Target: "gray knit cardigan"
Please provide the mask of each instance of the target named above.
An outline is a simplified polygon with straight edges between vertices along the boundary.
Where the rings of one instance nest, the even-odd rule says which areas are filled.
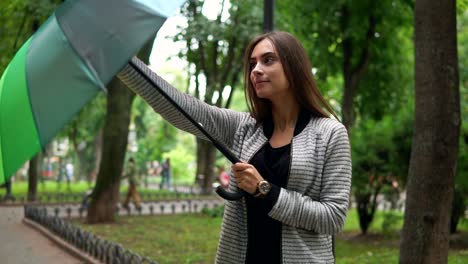
[[[332,248],[332,235],[340,232],[346,218],[351,182],[351,163],[349,142],[345,127],[339,122],[330,118],[318,118],[312,117],[305,129],[293,138],[291,148],[291,162],[287,187],[281,189],[279,198],[268,215],[282,223],[282,263],[334,263]],[[202,124],[204,128],[232,150],[241,160],[249,161],[253,156],[267,141],[262,128],[249,114],[219,108],[206,104],[193,97],[178,91],[154,73],[137,59],[133,57],[132,61],[142,67],[160,87],[189,114]],[[225,209],[216,259],[216,263],[231,263],[236,264],[245,262],[247,247],[247,213],[245,199],[237,201],[225,201]],[[155,89],[131,67],[127,65],[118,76],[123,83],[138,94],[158,113],[175,126],[204,139],[204,136],[190,123]],[[229,191],[239,191],[235,178],[231,177]]]

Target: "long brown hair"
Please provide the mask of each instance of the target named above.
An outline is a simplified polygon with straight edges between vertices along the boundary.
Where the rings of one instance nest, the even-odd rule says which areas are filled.
[[[296,100],[302,108],[306,109],[316,116],[321,117],[330,117],[331,114],[338,119],[335,113],[331,107],[322,96],[314,79],[312,72],[312,68],[306,52],[301,43],[290,33],[278,31],[274,31],[263,34],[257,37],[250,42],[245,51],[244,58],[244,86],[246,99],[249,110],[251,114],[258,122],[262,122],[271,112],[271,104],[269,100],[257,97],[256,93],[250,78],[250,74],[252,69],[249,61],[254,48],[261,40],[268,39],[273,44],[279,57],[286,76]],[[324,107],[328,112],[323,109]]]

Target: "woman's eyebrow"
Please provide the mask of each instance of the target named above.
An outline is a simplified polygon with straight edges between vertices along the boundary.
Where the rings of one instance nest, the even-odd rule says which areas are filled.
[[[261,55],[260,57],[263,58],[273,55],[276,56],[275,52],[273,52],[269,51],[271,52],[266,52]],[[250,60],[254,60],[256,59],[255,57],[251,57]]]

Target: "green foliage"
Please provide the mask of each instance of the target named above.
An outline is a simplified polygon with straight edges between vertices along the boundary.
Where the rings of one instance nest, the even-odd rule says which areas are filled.
[[[171,150],[163,154],[163,160],[168,157],[170,158],[171,162],[173,180],[182,183],[193,184],[195,177],[195,165],[196,167],[195,158],[195,140],[193,136],[183,132],[179,132],[179,139],[176,146]]]
[[[57,0],[4,0],[0,2],[0,55],[0,73],[3,73],[4,70],[17,51],[22,45],[47,18],[51,15],[53,11],[58,5],[61,2]]]
[[[468,11],[468,0],[458,0],[457,2],[456,0],[457,10],[457,14],[460,15],[466,14]]]
[[[362,120],[358,122],[352,134],[351,142],[352,146],[353,178],[353,185],[356,190],[363,190],[368,189],[369,175],[385,175],[396,176],[401,183],[405,183],[409,164],[413,123],[412,118],[413,107],[411,103],[392,116],[385,116],[381,121],[367,120]]]
[[[347,215],[347,216],[343,230],[344,233],[351,232],[358,232],[360,228],[358,218],[358,214],[357,209],[353,208],[348,210]],[[379,211],[377,211],[374,217],[374,221],[371,224],[369,228],[369,232],[371,233],[380,232],[382,231],[382,225],[383,219],[384,221],[383,213]],[[403,222],[399,222],[397,228],[401,228]],[[398,215],[398,212],[394,212],[397,213]]]
[[[146,161],[161,160],[164,153],[169,151],[175,147],[177,143],[177,129],[166,121],[159,115],[154,112],[140,97],[136,97],[132,113],[134,117],[135,128],[137,137],[138,151],[134,154],[140,167],[145,165]]]
[[[464,124],[466,125],[462,128],[459,145],[459,154],[457,164],[457,169],[456,184],[464,194],[466,196],[468,196],[468,124]]]
[[[236,87],[233,92],[232,97],[232,101],[230,107],[231,109],[242,112],[247,112],[248,110],[247,104],[246,103],[244,91],[243,87],[240,87],[242,85],[238,85],[239,87]]]
[[[206,207],[202,209],[202,214],[215,218],[223,217],[224,211],[224,206],[218,206],[214,208],[206,208]]]
[[[374,42],[371,53],[371,62],[369,65],[368,70],[361,82],[357,91],[355,111],[363,118],[372,118],[378,120],[382,118],[386,115],[392,115],[407,103],[410,99],[414,98],[414,60],[413,56],[414,52],[412,40],[412,28],[408,25],[412,21],[406,21],[406,27],[401,26],[397,27],[386,20],[382,22],[382,29],[386,34],[382,33]]]
[[[458,45],[460,89],[460,100],[462,124],[459,143],[459,154],[457,164],[457,175],[455,180],[456,188],[456,193],[459,192],[464,204],[468,204],[468,70],[467,72],[468,66],[468,1],[457,1],[459,11],[461,6],[465,7],[464,12],[459,12],[457,16],[458,41]]]
[[[146,161],[158,160],[159,161],[163,159],[163,154],[172,150],[181,139],[178,137],[183,136],[183,133],[178,133],[177,129],[165,120],[158,114],[140,97],[136,97],[133,104],[132,113],[132,118],[135,128],[138,151],[131,154],[136,157],[138,166],[142,172],[146,169]],[[169,69],[158,73],[179,90],[184,91],[186,80],[180,71]]]
[[[106,96],[104,93],[100,93],[83,108],[60,132],[55,138],[59,139],[67,137],[69,139],[70,145],[68,156],[76,156],[78,166],[75,166],[76,170],[75,175],[80,176],[89,176],[92,171],[96,169],[96,143],[101,135],[100,131],[101,131],[104,125],[104,120],[106,113]]]
[[[187,91],[195,97],[209,104],[225,108],[229,108],[233,100],[234,92],[240,85],[242,78],[244,48],[253,37],[261,32],[261,20],[262,8],[259,2],[254,0],[234,1],[222,1],[215,19],[206,16],[202,10],[209,4],[202,0],[189,0],[181,9],[181,13],[187,20],[187,26],[183,28],[175,35],[174,40],[185,44],[185,48],[179,53],[179,57],[185,59],[188,63],[187,71],[190,76]],[[206,160],[207,164],[197,164],[198,168],[197,174],[203,174],[208,179],[213,179],[212,168],[215,162]],[[205,181],[203,187],[206,191],[212,183]]]
[[[396,1],[388,0],[375,2],[370,0],[336,1],[310,1],[303,0],[299,1],[277,1],[278,29],[291,32],[299,38],[307,50],[313,66],[317,69],[316,76],[318,83],[326,97],[334,100],[333,104],[335,109],[340,110],[336,101],[341,102],[341,97],[343,92],[344,76],[343,64],[346,59],[344,52],[344,41],[349,44],[351,49],[350,58],[352,65],[357,66],[364,52],[363,47],[369,46],[370,56],[367,70],[361,78],[356,94],[354,111],[363,118],[369,118],[378,119],[397,110],[404,104],[407,96],[411,97],[413,82],[412,12],[410,6],[403,0]],[[367,33],[372,18],[375,23],[375,34],[368,40]]]
[[[359,209],[359,216],[362,232],[365,233],[370,223],[372,223],[376,206],[378,202],[376,198],[383,190],[387,198],[395,199],[398,195],[400,190],[400,185],[404,185],[406,181],[410,157],[412,129],[412,117],[411,115],[413,107],[408,106],[407,108],[403,108],[393,116],[386,115],[379,122],[372,119],[360,120],[356,125],[351,135],[353,172],[353,181],[352,179],[353,192]]]
[[[382,223],[382,231],[385,233],[389,233],[392,231],[397,230],[399,223],[401,224],[403,217],[400,213],[388,212],[384,212],[383,215],[384,219]]]
[[[387,117],[378,122],[373,120],[367,120],[362,122],[355,130],[352,136],[353,163],[353,169],[354,175],[359,174],[367,174],[371,172],[382,174],[386,174],[391,170],[389,160],[390,162],[390,152],[392,152],[394,146],[390,140],[392,131],[393,123],[391,117]]]
[[[202,0],[191,0],[186,3],[181,10],[182,15],[187,18],[188,25],[175,36],[174,40],[186,43],[186,48],[182,50],[179,56],[187,60],[189,64],[189,74],[194,76],[195,85],[191,90],[194,96],[203,100],[208,103],[220,106],[229,107],[229,98],[240,80],[243,63],[243,50],[252,37],[261,32],[261,26],[260,15],[262,10],[257,1],[247,0],[238,3],[234,1],[224,5],[214,21],[204,15],[202,11],[206,2]],[[201,83],[199,79],[202,75],[206,81],[206,87]],[[224,8],[227,8],[228,16],[224,16]],[[226,96],[219,96],[226,94],[228,88],[231,92]]]

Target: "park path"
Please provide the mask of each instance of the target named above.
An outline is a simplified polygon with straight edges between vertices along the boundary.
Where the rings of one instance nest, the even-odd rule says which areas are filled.
[[[24,214],[24,206],[19,204],[17,205],[0,205],[0,263],[5,264],[69,264],[84,263],[83,261],[75,257],[45,236],[36,229],[31,227],[23,222]],[[138,213],[132,204],[129,211],[123,209],[119,210],[119,215],[138,214],[147,215],[174,214],[192,212],[199,212],[205,207],[212,208],[220,205],[224,202],[219,199],[195,200],[182,200],[151,202],[142,203],[142,210]],[[58,205],[44,205],[49,215],[56,215],[63,218],[80,216],[79,211],[80,204],[62,204]],[[67,208],[72,209],[67,212]]]
[[[39,232],[23,223],[24,211],[23,206],[0,206],[0,263],[7,264],[70,264],[83,263],[82,261],[69,254]]]

